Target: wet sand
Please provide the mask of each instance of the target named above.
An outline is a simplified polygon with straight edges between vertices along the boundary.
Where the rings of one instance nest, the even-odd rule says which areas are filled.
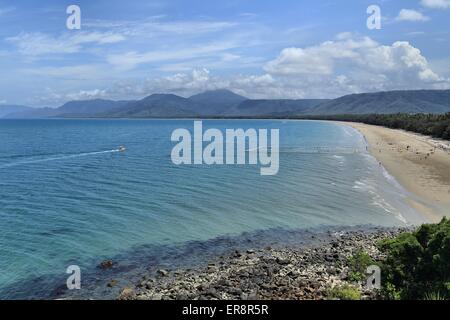
[[[357,123],[339,123],[350,126],[361,132],[367,140],[369,147],[369,151],[386,169],[411,195],[408,200],[409,204],[426,217],[431,222],[438,222],[445,216],[450,217],[450,142],[440,140],[401,130],[396,130],[383,127]]]

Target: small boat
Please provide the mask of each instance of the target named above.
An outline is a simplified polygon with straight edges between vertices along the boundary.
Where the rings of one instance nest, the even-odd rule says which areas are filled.
[[[121,152],[125,152],[126,150],[127,149],[123,146],[119,146],[118,151]]]

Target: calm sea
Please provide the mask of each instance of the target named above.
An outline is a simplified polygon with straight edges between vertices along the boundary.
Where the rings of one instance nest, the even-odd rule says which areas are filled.
[[[404,203],[406,193],[367,152],[364,137],[352,128],[332,123],[303,121],[261,121],[243,120],[203,121],[204,128],[276,128],[280,130],[280,170],[277,176],[260,176],[259,166],[174,166],[169,155],[174,144],[169,139],[175,128],[193,129],[192,120],[1,120],[0,125],[0,298],[43,297],[56,284],[49,279],[64,277],[66,268],[74,263],[86,271],[105,258],[126,256],[133,261],[132,252],[140,248],[159,248],[158,252],[195,241],[200,244],[222,237],[237,237],[241,234],[271,230],[306,230],[315,228],[364,225],[397,226],[421,222],[417,214]],[[119,145],[127,146],[126,153],[116,152]]]

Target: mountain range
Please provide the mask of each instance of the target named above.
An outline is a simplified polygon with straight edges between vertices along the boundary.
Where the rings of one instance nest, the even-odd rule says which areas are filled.
[[[215,90],[202,93],[186,98],[172,94],[154,94],[140,100],[126,101],[117,101],[100,99],[80,101],[70,101],[58,108],[32,108],[23,106],[5,105],[0,105],[0,118],[104,118],[168,118],[191,117],[287,117],[307,115],[367,114],[420,113],[433,113],[437,114],[450,112],[450,90],[425,90],[395,91],[371,93],[353,94],[334,99],[305,99],[291,100],[287,99],[257,100],[247,98],[227,90]]]
[[[3,104],[1,105],[0,106],[0,118],[2,118],[10,114],[14,113],[18,113],[25,112],[33,110],[34,109],[29,107],[17,105],[9,105]]]
[[[450,112],[450,90],[418,90],[414,91],[396,91],[372,93],[354,94],[341,97],[321,104],[309,111],[312,113],[319,115],[352,114],[368,114],[372,113],[383,114],[406,113],[414,114],[417,113],[432,113],[437,114]]]

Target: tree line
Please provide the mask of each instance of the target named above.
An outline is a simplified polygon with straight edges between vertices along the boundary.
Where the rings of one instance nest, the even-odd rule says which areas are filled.
[[[359,122],[367,124],[383,126],[394,129],[401,129],[447,140],[450,140],[450,112],[445,114],[406,114],[402,113],[394,114],[376,114],[354,115],[332,115],[310,116],[298,117],[302,119],[321,120],[329,120],[351,122]]]

